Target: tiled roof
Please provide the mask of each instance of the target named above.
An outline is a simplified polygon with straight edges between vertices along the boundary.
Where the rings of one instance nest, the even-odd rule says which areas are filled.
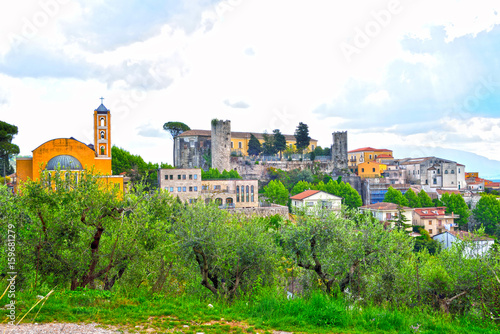
[[[428,217],[435,217],[445,215],[445,213],[446,207],[427,207],[425,208],[415,208],[414,210],[415,214],[418,214],[419,216]]]
[[[110,110],[108,109],[101,103],[99,107],[96,109],[94,110],[101,113],[106,113]]]
[[[320,192],[320,190],[306,190],[298,194],[291,197],[290,198],[290,199],[297,200],[302,200],[306,198],[311,196]]]
[[[347,152],[350,153],[362,152],[379,151],[392,152],[392,150],[384,149],[377,149],[370,147],[363,147],[365,148],[361,148],[349,151]]]
[[[252,133],[257,139],[259,139],[264,140],[264,134],[262,133],[244,132],[231,132],[231,137],[233,138],[250,139]],[[179,135],[179,137],[194,136],[205,136],[210,137],[211,135],[211,130],[188,130]],[[296,141],[295,135],[283,134],[284,135],[286,140],[289,141]],[[311,141],[318,141],[315,139],[311,139]],[[269,136],[273,136],[273,133],[270,133]]]
[[[371,204],[359,207],[361,208],[359,209],[381,210],[379,211],[388,210],[397,210],[398,206],[397,204],[385,202],[381,202],[379,203]],[[404,210],[411,210],[412,208],[404,206],[402,206],[400,207]]]
[[[393,158],[393,156],[386,154],[381,154],[376,157],[378,158]]]

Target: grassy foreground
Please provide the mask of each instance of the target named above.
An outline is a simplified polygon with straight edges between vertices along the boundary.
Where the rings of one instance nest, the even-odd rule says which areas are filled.
[[[417,308],[405,309],[394,309],[389,307],[348,305],[341,299],[336,299],[317,293],[307,298],[288,299],[275,293],[262,292],[257,297],[238,300],[232,303],[215,300],[212,296],[203,298],[186,295],[175,297],[155,295],[140,289],[133,292],[123,293],[85,289],[78,291],[59,291],[52,294],[40,309],[41,303],[24,318],[23,322],[96,322],[112,329],[131,330],[143,333],[162,333],[180,330],[185,333],[271,333],[275,330],[310,333],[491,333],[500,331],[500,327],[473,314],[453,317],[429,310]],[[39,300],[36,294],[20,293],[17,299],[18,320]]]

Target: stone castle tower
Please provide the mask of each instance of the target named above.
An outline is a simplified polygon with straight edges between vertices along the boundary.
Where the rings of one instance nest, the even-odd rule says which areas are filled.
[[[224,121],[215,119],[212,120],[211,135],[211,146],[212,164],[212,168],[217,168],[221,173],[224,169],[228,171],[231,169],[230,164],[231,142],[231,121],[229,120]]]
[[[340,131],[332,133],[333,137],[333,143],[331,151],[332,156],[332,160],[334,164],[334,168],[338,170],[342,170],[343,169],[347,170],[348,168],[347,140],[347,131]]]

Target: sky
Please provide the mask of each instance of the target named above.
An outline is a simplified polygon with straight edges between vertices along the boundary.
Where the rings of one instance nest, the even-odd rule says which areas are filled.
[[[112,116],[111,143],[141,156],[147,161],[172,163],[173,138],[161,128],[168,121],[184,122],[193,129],[209,129],[212,118],[231,120],[232,131],[265,132],[280,129],[282,133],[293,134],[300,121],[306,123],[312,136],[323,147],[332,145],[332,131],[348,131],[348,150],[367,146],[392,149],[396,158],[430,156],[438,150],[444,159],[447,151],[464,152],[460,163],[472,165],[473,157],[500,160],[500,3],[496,1],[424,0],[360,0],[356,1],[316,0],[221,0],[162,1],[156,0],[24,0],[1,5],[0,16],[0,120],[16,125],[20,130],[14,140],[23,155],[31,155],[31,151],[49,139],[73,137],[86,143],[93,143],[93,110],[99,106],[102,97]],[[483,176],[500,175],[496,167],[480,169]]]

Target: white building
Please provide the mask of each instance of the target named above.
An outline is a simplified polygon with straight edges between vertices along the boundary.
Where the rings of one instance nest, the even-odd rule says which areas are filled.
[[[455,243],[461,243],[465,241],[467,243],[464,249],[464,255],[467,257],[471,257],[480,256],[487,252],[494,243],[494,239],[486,237],[479,237],[469,232],[463,231],[446,231],[444,232],[433,236],[433,239],[438,241],[442,244],[444,249],[450,248]]]
[[[398,217],[398,205],[393,203],[382,202],[363,206],[358,209],[363,212],[370,212],[378,220],[386,225],[392,225],[389,227],[393,228],[395,224],[393,221]],[[407,224],[411,225],[412,221],[413,209],[409,207],[401,206],[401,214],[407,219]]]
[[[305,210],[309,213],[313,213],[322,209],[331,210],[339,212],[341,211],[342,198],[319,190],[307,190],[291,197],[290,196],[292,208]]]

